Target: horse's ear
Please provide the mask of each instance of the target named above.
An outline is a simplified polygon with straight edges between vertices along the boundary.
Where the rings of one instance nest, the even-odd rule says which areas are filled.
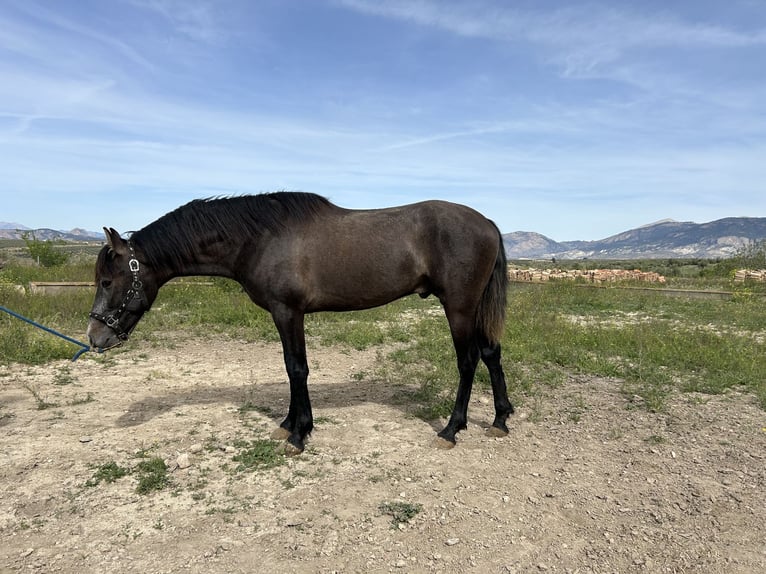
[[[112,250],[121,255],[128,253],[127,243],[114,228],[108,228],[104,227],[103,229],[105,234],[107,243]]]

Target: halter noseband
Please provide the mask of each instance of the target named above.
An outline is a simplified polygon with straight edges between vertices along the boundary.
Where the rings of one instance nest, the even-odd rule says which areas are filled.
[[[103,323],[112,330],[113,330],[121,341],[127,340],[129,336],[129,332],[124,329],[120,323],[120,319],[122,315],[126,310],[135,311],[145,310],[149,308],[149,304],[144,291],[142,282],[139,278],[140,265],[135,253],[132,243],[129,240],[127,243],[130,254],[130,258],[128,262],[128,266],[133,276],[131,287],[127,291],[123,300],[119,308],[112,313],[105,315],[98,313],[90,312],[89,316]],[[137,305],[133,303],[137,300]]]

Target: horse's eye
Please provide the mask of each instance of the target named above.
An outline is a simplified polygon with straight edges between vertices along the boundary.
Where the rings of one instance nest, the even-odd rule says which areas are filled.
[[[101,283],[101,287],[107,289],[105,288],[109,288],[111,286],[112,282],[111,280],[102,280]]]

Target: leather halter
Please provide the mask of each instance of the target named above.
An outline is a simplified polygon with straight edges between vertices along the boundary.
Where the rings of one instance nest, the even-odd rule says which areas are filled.
[[[135,312],[148,310],[149,304],[144,291],[142,282],[139,277],[140,264],[136,257],[132,243],[129,240],[127,243],[130,254],[128,265],[133,277],[131,286],[126,293],[120,306],[116,311],[106,315],[94,312],[90,312],[89,316],[103,323],[113,331],[121,341],[127,340],[129,336],[129,332],[120,323],[120,319],[125,311],[130,311]]]

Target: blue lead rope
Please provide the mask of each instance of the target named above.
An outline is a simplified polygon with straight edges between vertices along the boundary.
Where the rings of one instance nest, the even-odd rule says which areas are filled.
[[[48,327],[46,327],[32,320],[10,310],[3,306],[0,306],[0,310],[47,332],[57,336],[81,347],[73,357],[72,362],[76,361],[80,356],[91,349],[90,346],[77,340],[63,334]]]

